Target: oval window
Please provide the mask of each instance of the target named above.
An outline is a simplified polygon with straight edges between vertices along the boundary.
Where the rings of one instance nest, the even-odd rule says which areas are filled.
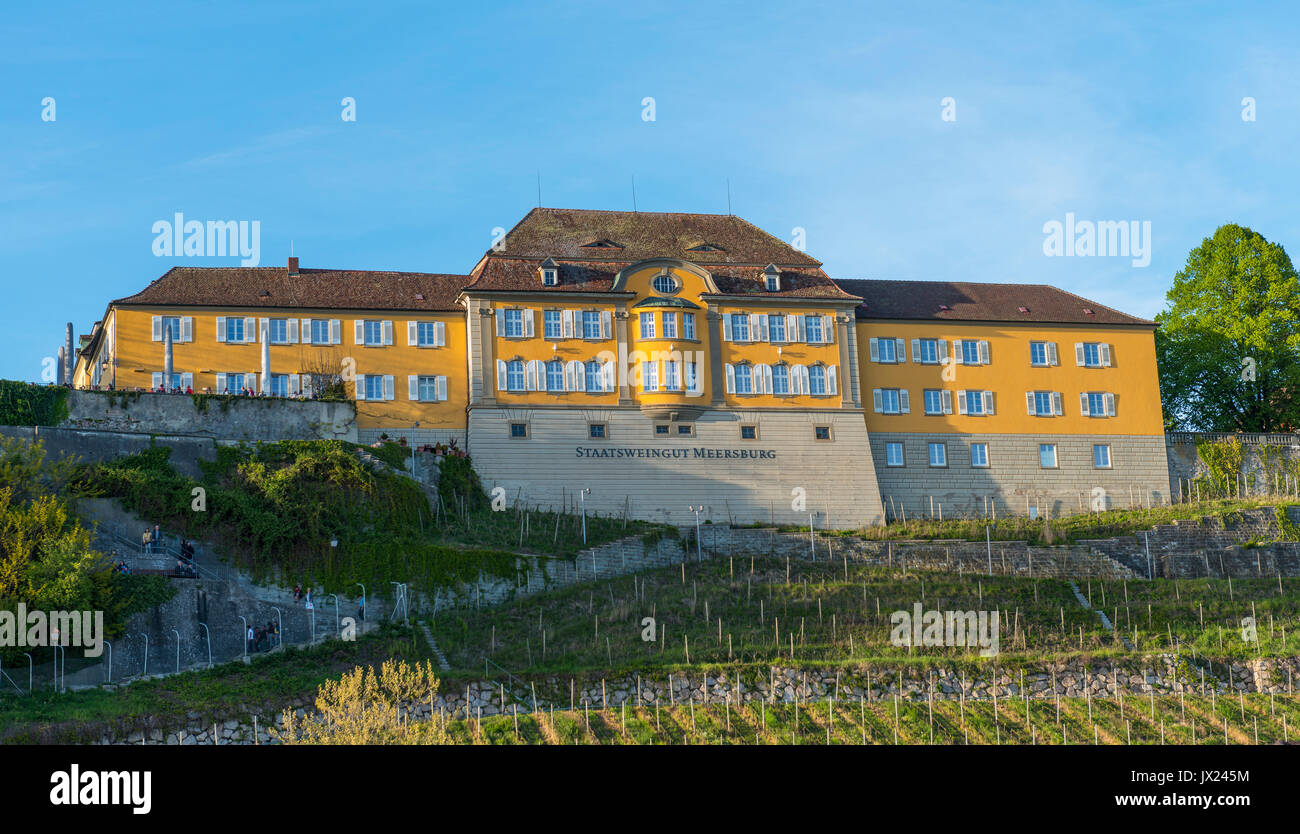
[[[655,277],[652,284],[655,291],[662,294],[672,294],[677,292],[679,288],[679,284],[676,278],[670,274],[664,273]]]

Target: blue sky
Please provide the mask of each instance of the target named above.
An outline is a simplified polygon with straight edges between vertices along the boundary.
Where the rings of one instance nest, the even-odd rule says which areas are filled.
[[[170,218],[260,220],[262,265],[282,264],[292,245],[303,266],[462,272],[537,201],[538,173],[545,206],[630,210],[635,176],[637,206],[646,211],[726,212],[729,178],[733,212],[788,240],[796,227],[806,230],[806,247],[834,277],[1050,283],[1140,316],[1153,316],[1189,250],[1225,221],[1245,224],[1289,248],[1299,247],[1297,129],[1300,124],[1300,15],[1279,3],[950,3],[331,3],[42,3],[7,7],[0,28],[0,256],[7,303],[0,335],[0,377],[36,380],[61,341],[65,321],[85,333],[110,299],[134,293],[174,264],[235,265],[236,259],[154,257],[152,225]],[[1151,265],[1137,269],[1127,257],[1045,257],[1043,224],[1071,212],[1079,219],[1151,221]],[[344,96],[356,99],[356,122],[340,119]],[[42,98],[56,100],[56,121],[41,121]],[[1242,121],[1243,97],[1256,100],[1256,121]],[[943,98],[956,101],[956,121],[942,119]],[[655,121],[641,118],[646,96],[655,98]]]

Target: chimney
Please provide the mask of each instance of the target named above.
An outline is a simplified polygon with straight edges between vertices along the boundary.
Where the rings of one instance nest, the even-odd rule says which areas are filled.
[[[288,257],[287,270],[289,275],[296,275],[299,271],[299,257]]]

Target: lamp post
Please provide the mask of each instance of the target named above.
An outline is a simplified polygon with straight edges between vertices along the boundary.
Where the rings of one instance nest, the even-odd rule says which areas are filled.
[[[249,628],[247,619],[241,615],[239,618],[243,623],[243,630],[241,633],[241,637],[244,647],[243,656],[246,662],[248,656]]]
[[[411,440],[411,466],[412,476],[419,480],[416,471],[416,439],[414,431],[420,427],[420,424],[417,420],[413,425],[413,432]]]
[[[173,628],[172,630],[176,637],[176,671],[179,672],[180,668],[180,636],[178,630]]]
[[[112,649],[111,642],[106,640],[104,645],[108,648],[107,669],[107,673],[106,682],[111,682],[112,670]]]
[[[278,607],[273,607],[273,609],[276,613],[277,617],[277,630],[279,634],[279,639],[277,644],[282,646],[283,640],[282,613]]]
[[[701,543],[701,536],[699,516],[700,512],[704,509],[703,505],[697,506],[688,506],[688,510],[694,512],[696,521],[697,562],[702,562]]]
[[[592,491],[588,488],[583,488],[580,492],[580,505],[582,517],[582,532],[584,546],[587,542],[587,530],[585,516],[585,495]]]
[[[333,597],[336,610],[336,634],[341,633],[340,624],[339,607],[339,603],[337,594],[330,594],[329,596]]]
[[[206,623],[200,622],[199,625],[204,629],[207,643],[207,647],[209,658],[209,669],[213,668],[213,662],[211,646],[210,631]]]
[[[142,633],[144,640],[144,659],[142,676],[147,678],[148,648],[149,639],[147,633]]]

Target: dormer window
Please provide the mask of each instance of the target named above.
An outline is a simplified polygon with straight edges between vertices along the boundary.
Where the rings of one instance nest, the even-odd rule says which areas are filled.
[[[773,264],[769,264],[764,270],[762,275],[766,292],[778,292],[781,288],[781,274],[779,269]]]
[[[542,281],[543,286],[558,286],[558,266],[554,260],[549,257],[543,261],[539,267],[539,271]]]
[[[725,251],[723,248],[715,244],[707,242],[704,242],[695,246],[688,248],[687,251],[694,252],[721,252]]]

